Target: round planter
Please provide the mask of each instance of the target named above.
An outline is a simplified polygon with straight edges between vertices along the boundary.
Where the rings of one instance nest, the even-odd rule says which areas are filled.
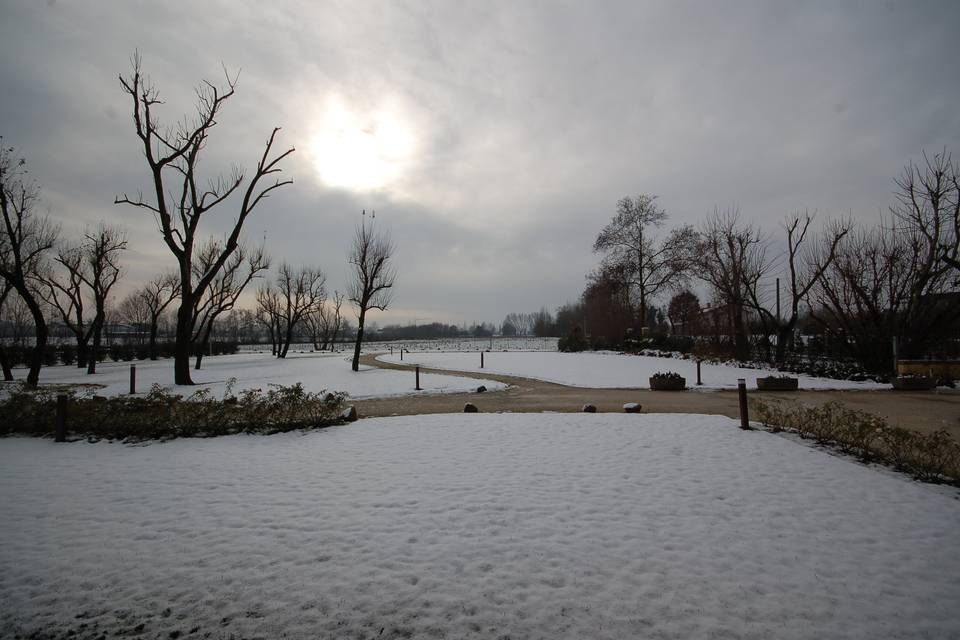
[[[909,376],[902,376],[891,379],[891,383],[894,390],[909,391],[918,391],[935,389],[937,385],[937,378],[931,377]]]
[[[686,378],[681,378],[677,381],[669,380],[671,381],[658,381],[651,377],[649,380],[650,389],[658,391],[683,391],[686,387]]]
[[[788,377],[777,377],[771,376],[767,377],[757,378],[757,388],[761,391],[794,391],[798,390],[798,378]]]

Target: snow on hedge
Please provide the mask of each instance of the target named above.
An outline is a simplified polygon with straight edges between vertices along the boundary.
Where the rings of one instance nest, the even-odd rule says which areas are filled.
[[[597,352],[570,353],[552,352],[491,352],[484,353],[484,368],[480,369],[480,353],[454,353],[412,352],[404,354],[404,363],[457,371],[501,374],[530,378],[572,386],[596,388],[649,388],[648,378],[656,372],[675,372],[686,378],[687,386],[696,388],[696,362],[691,360]],[[701,371],[703,385],[698,388],[711,389],[736,388],[738,378],[745,378],[750,386],[755,386],[755,378],[770,375],[783,375],[775,371],[703,363]],[[799,378],[800,389],[878,389],[890,386],[872,382],[858,382],[789,374]],[[379,360],[392,363],[399,362],[399,354],[378,356]]]
[[[954,490],[921,485],[767,432],[742,432],[728,418],[682,415],[566,414],[456,414],[374,419],[312,433],[179,440],[145,446],[16,438],[0,439],[0,637],[43,631],[53,637],[131,634],[137,637],[449,638],[947,638],[960,636],[960,503]]]
[[[177,387],[173,385],[173,359],[97,364],[97,374],[89,376],[75,366],[45,367],[41,372],[41,383],[99,384],[105,387],[95,392],[100,395],[110,396],[129,393],[129,365],[136,365],[137,390],[145,394],[155,382],[178,393],[189,394],[200,388],[209,388],[215,397],[222,397],[230,378],[236,378],[234,393],[251,388],[266,389],[268,384],[292,385],[301,382],[306,390],[318,392],[322,390],[347,392],[352,398],[386,397],[419,393],[426,394],[472,390],[482,383],[491,391],[507,386],[500,383],[446,375],[421,374],[421,392],[415,391],[414,373],[363,366],[358,373],[350,369],[350,356],[346,354],[291,353],[283,360],[266,353],[244,353],[231,355],[203,357],[201,370],[191,372],[197,387]],[[25,377],[25,370],[19,370],[20,377]]]

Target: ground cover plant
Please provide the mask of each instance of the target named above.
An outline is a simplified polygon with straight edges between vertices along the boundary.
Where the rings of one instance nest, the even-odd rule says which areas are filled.
[[[925,434],[897,426],[891,426],[882,417],[849,408],[838,402],[828,402],[821,406],[805,406],[796,402],[760,399],[753,396],[750,400],[753,413],[759,421],[776,432],[785,429],[795,432],[803,439],[814,439],[817,443],[834,447],[846,454],[853,455],[866,462],[877,462],[890,465],[922,481],[960,485],[960,444],[943,430]]]
[[[34,391],[23,387],[13,390],[0,403],[0,435],[53,436],[57,423],[57,394],[67,394],[67,430],[71,435],[99,439],[138,441],[182,437],[206,437],[242,433],[268,434],[293,430],[321,428],[340,422],[345,397],[341,393],[305,391],[301,383],[288,386],[272,385],[266,390],[247,389],[234,396],[229,390],[222,399],[214,398],[208,389],[201,389],[187,396],[174,394],[155,384],[145,396],[83,396],[72,390],[62,391],[48,388]]]

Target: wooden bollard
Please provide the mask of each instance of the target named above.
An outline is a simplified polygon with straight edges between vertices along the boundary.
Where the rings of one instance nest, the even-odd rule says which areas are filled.
[[[404,351],[402,347],[400,349],[400,360],[403,361],[403,351]]]
[[[420,389],[421,391],[420,382],[420,369],[419,365],[417,365],[415,370],[416,380],[416,385],[415,390],[419,391]]]
[[[136,365],[130,365],[129,382],[129,393],[132,395],[136,393]]]
[[[739,404],[741,423],[741,429],[750,430],[749,421],[746,384],[745,379],[741,378],[738,381],[738,386]]]
[[[57,396],[55,433],[55,442],[66,442],[66,428],[68,401],[68,395],[62,394]]]
[[[484,368],[484,353],[482,350],[481,352],[480,367],[481,369]]]
[[[701,362],[699,359],[696,361],[697,379],[697,385],[702,385],[701,372]]]

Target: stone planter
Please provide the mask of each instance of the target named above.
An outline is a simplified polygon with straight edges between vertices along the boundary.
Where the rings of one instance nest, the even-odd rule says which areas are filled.
[[[937,378],[932,377],[912,376],[901,376],[891,379],[893,390],[910,391],[914,391],[931,390],[937,387]]]
[[[686,378],[662,380],[651,377],[649,380],[650,389],[657,391],[683,391],[686,387]]]
[[[798,378],[790,377],[769,376],[757,378],[757,389],[761,391],[794,391],[798,390]]]

